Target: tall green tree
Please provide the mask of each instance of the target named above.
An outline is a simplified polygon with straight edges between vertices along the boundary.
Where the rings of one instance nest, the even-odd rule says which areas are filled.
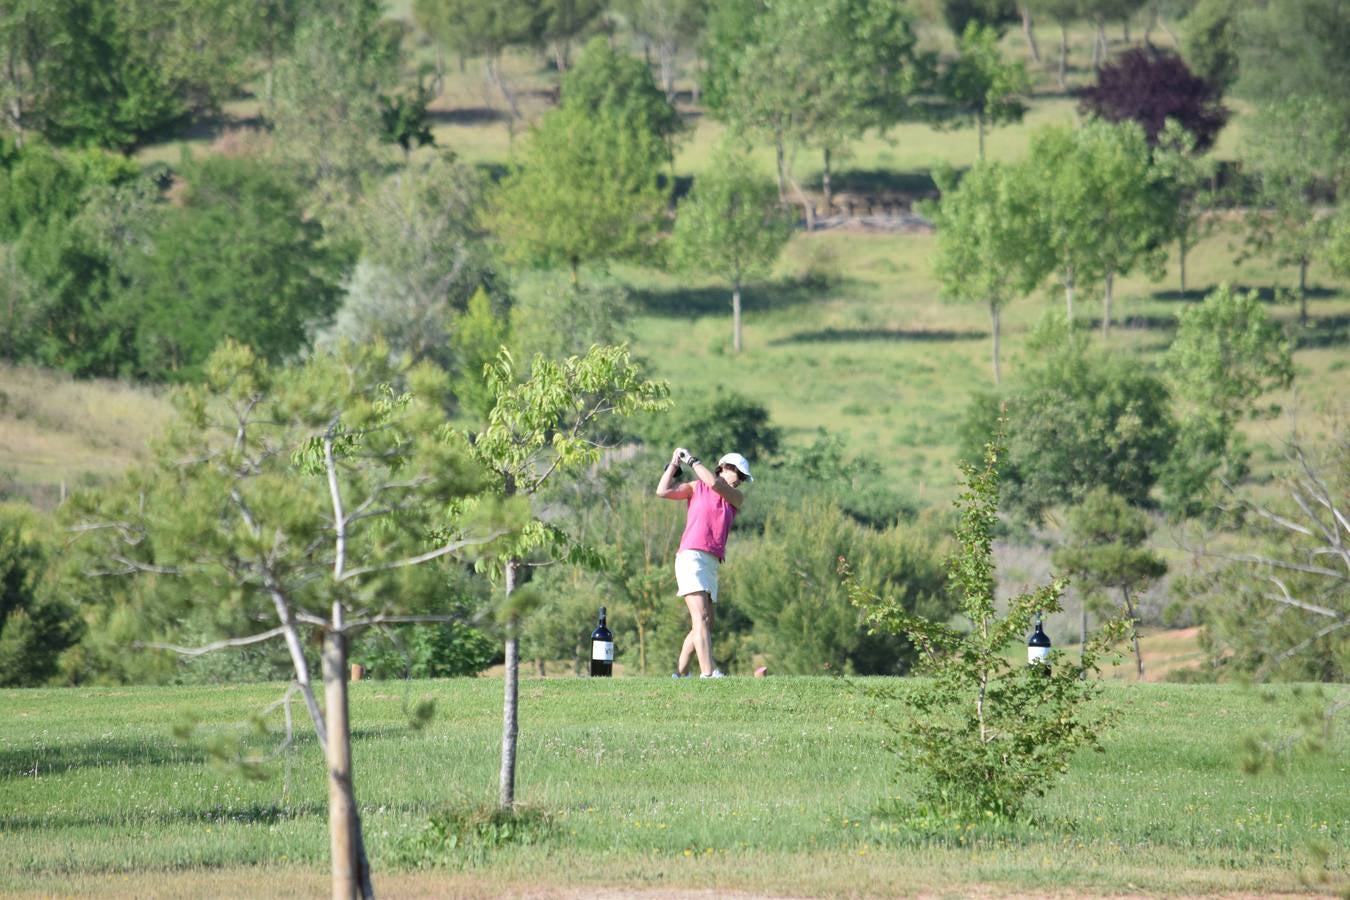
[[[831,151],[869,128],[886,128],[908,112],[907,100],[923,80],[925,55],[919,53],[911,13],[901,5],[874,0],[795,1],[769,4],[758,0],[731,0],[716,6],[710,25],[708,106],[715,116],[742,132],[770,142],[775,148],[780,195],[786,197],[791,189],[811,212],[791,174],[791,159],[799,147],[810,147],[824,151],[823,185],[827,201],[830,195]]]
[[[378,0],[327,0],[319,12],[301,21],[290,53],[275,69],[276,98],[269,115],[273,128],[277,159],[314,193],[312,203],[330,223],[359,194],[363,177],[377,169],[380,158],[379,142],[383,132],[379,99],[395,83],[401,54],[401,34],[384,25]]]
[[[257,158],[208,158],[186,170],[187,188],[181,205],[163,211],[149,236],[150,250],[127,262],[128,284],[120,292],[120,301],[134,322],[138,373],[151,379],[177,381],[196,379],[215,348],[228,337],[251,345],[266,361],[281,362],[308,346],[311,330],[330,321],[341,299],[340,282],[349,265],[348,253],[326,240],[321,224],[305,215],[299,188],[282,173]]]
[[[544,0],[543,4],[546,16],[541,32],[541,39],[551,47],[557,72],[566,74],[570,67],[570,50],[573,42],[584,36],[606,10],[608,6],[607,0]]]
[[[768,273],[792,234],[792,221],[779,204],[772,182],[759,176],[747,154],[730,143],[722,144],[708,169],[697,178],[688,196],[680,203],[673,237],[672,260],[676,267],[686,272],[712,274],[732,284],[733,346],[738,353],[743,349],[741,295],[745,281]]]
[[[562,85],[561,104],[580,114],[611,115],[634,131],[655,136],[666,146],[667,165],[673,167],[676,140],[685,130],[685,124],[669,99],[656,84],[648,67],[628,54],[615,51],[604,38],[597,37],[587,44],[575,67],[567,73]]]
[[[0,504],[0,687],[40,686],[57,672],[59,654],[78,640],[83,631],[83,622],[58,594],[45,576],[48,569],[48,559],[55,549],[44,542],[41,535],[51,530],[51,523],[43,520],[38,513],[24,507]]]
[[[945,299],[986,304],[990,315],[992,340],[992,369],[995,386],[1000,382],[1001,311],[1008,303],[1033,291],[1045,278],[1052,266],[1037,207],[1036,186],[1029,181],[1030,171],[1024,166],[979,162],[958,183],[950,170],[940,170],[935,174],[942,200],[931,209],[937,231],[938,249],[934,264]]]
[[[710,4],[709,0],[622,0],[616,5],[629,25],[645,44],[655,50],[658,79],[668,102],[674,103],[677,61],[681,52],[696,47],[699,43],[706,27]]]
[[[344,221],[344,230],[360,247],[360,259],[345,285],[347,291],[331,327],[320,333],[319,343],[380,337],[396,353],[410,353],[414,359],[430,359],[449,369],[455,364],[449,344],[455,321],[477,290],[494,285],[495,272],[486,242],[476,221],[481,212],[485,192],[481,177],[473,168],[437,156],[415,161],[367,188]]]
[[[1333,217],[1326,211],[1329,198],[1341,196],[1350,185],[1350,126],[1343,117],[1346,113],[1318,98],[1290,98],[1259,109],[1252,127],[1245,133],[1244,154],[1259,178],[1258,203],[1249,209],[1247,251],[1271,257],[1277,264],[1296,267],[1295,289],[1301,323],[1307,323],[1308,272],[1312,263],[1324,253],[1332,233]]]
[[[1178,244],[1178,274],[1180,291],[1184,294],[1187,289],[1187,260],[1190,249],[1207,233],[1214,220],[1206,214],[1213,201],[1211,187],[1218,163],[1198,150],[1196,137],[1175,120],[1169,119],[1165,124],[1153,153],[1153,165],[1176,201],[1172,229]]]
[[[985,159],[985,137],[987,129],[1021,121],[1027,109],[1024,99],[1030,92],[1030,81],[1023,63],[1005,61],[999,46],[999,33],[993,26],[980,24],[972,20],[959,37],[956,57],[943,67],[936,81],[936,88],[940,103],[927,109],[927,114],[938,127],[963,127],[973,123],[977,132],[979,161]]]
[[[1237,426],[1243,419],[1256,412],[1255,403],[1265,392],[1290,386],[1294,377],[1290,343],[1278,325],[1270,321],[1256,293],[1238,293],[1223,284],[1199,305],[1181,312],[1177,334],[1168,352],[1166,366],[1180,420],[1176,447],[1159,477],[1166,509],[1173,515],[1191,518],[1214,508],[1211,492],[1217,477],[1234,484],[1246,474],[1249,455]]]
[[[552,477],[574,474],[598,461],[600,451],[599,438],[608,419],[662,408],[666,404],[667,386],[644,379],[626,347],[593,347],[583,356],[557,361],[535,356],[526,379],[519,381],[513,359],[505,350],[484,374],[495,401],[485,426],[469,440],[475,459],[487,474],[490,492],[509,501],[520,497],[530,503]],[[529,613],[527,592],[517,596],[524,569],[535,555],[578,563],[597,563],[594,553],[576,543],[566,532],[546,520],[541,509],[535,508],[529,523],[501,556],[500,573],[503,594],[502,617],[506,633],[502,752],[499,776],[499,804],[504,810],[514,808],[518,742],[518,687],[521,620]]]
[[[548,6],[535,0],[413,0],[413,15],[418,24],[442,44],[464,55],[482,56],[485,80],[502,94],[508,105],[513,125],[521,116],[517,94],[502,73],[501,64],[503,53],[509,49],[536,44],[541,38],[548,23]]]
[[[1138,630],[1139,620],[1135,602],[1140,592],[1167,572],[1167,565],[1158,555],[1144,545],[1149,533],[1147,515],[1103,487],[1090,492],[1068,514],[1066,543],[1056,548],[1052,556],[1055,565],[1073,577],[1080,590],[1088,595],[1109,589],[1119,589],[1136,661],[1137,680],[1144,678],[1144,666]],[[1083,630],[1086,635],[1086,607],[1083,608]]]
[[[516,263],[568,266],[576,283],[582,264],[643,257],[651,252],[665,208],[668,191],[658,181],[667,148],[658,135],[633,128],[617,111],[606,110],[596,114],[583,107],[565,105],[546,114],[531,132],[521,160],[499,184],[491,199],[487,225],[505,245],[507,259]]]
[[[1000,487],[1006,507],[1031,520],[1039,520],[1050,507],[1074,504],[1095,487],[1105,487],[1136,506],[1148,506],[1151,492],[1173,451],[1177,430],[1166,383],[1133,360],[1089,348],[1087,334],[1067,327],[1061,318],[1051,316],[1038,327],[1027,347],[1032,359],[1005,388],[1007,449],[1001,464]],[[999,399],[986,394],[973,401],[962,444],[963,458],[969,460],[999,427]]]
[[[398,576],[412,568],[470,555],[518,525],[505,505],[455,517],[446,513],[482,488],[482,476],[462,435],[444,426],[445,375],[434,368],[400,369],[376,343],[311,358],[304,366],[277,370],[237,343],[225,345],[211,357],[203,385],[180,394],[177,419],[150,463],[123,485],[79,498],[70,511],[85,569],[108,578],[150,578],[162,600],[143,609],[142,640],[189,655],[282,640],[293,664],[293,689],[303,696],[327,770],[333,896],[373,897],[356,798],[347,692],[349,642],[358,631],[381,625],[452,618],[403,607]],[[172,639],[183,616],[195,614],[224,625],[214,640],[188,648]],[[311,638],[321,639],[322,708],[314,689],[313,665],[305,650]],[[242,634],[229,625],[250,623]]]
[[[0,15],[0,82],[9,126],[17,130],[34,130],[58,144],[96,145],[119,150],[132,149],[201,113],[213,111],[243,80],[246,48],[241,37],[250,7],[238,0],[60,0],[45,4],[10,3]]]
[[[154,217],[137,165],[123,157],[100,150],[59,151],[38,142],[30,142],[0,165],[0,254],[15,277],[2,288],[9,301],[0,313],[8,332],[3,348],[9,359],[30,359],[80,375],[129,375],[134,370],[127,312],[116,303],[121,261],[133,257],[132,247]]]
[[[888,699],[917,714],[896,731],[905,770],[921,773],[920,798],[924,803],[967,821],[1016,816],[1028,801],[1043,794],[1079,748],[1099,746],[1100,735],[1113,716],[1096,702],[1101,690],[1099,680],[1085,677],[1096,670],[1099,657],[1119,640],[1120,622],[1109,622],[1086,646],[1077,664],[1054,652],[1047,669],[1014,661],[1032,617],[1058,611],[1066,579],[1059,577],[1041,587],[1008,599],[1002,616],[995,596],[994,531],[998,518],[1000,448],[990,444],[982,467],[964,464],[965,486],[958,503],[957,551],[946,563],[950,586],[958,607],[959,625],[910,613],[900,598],[870,590],[854,573],[854,565],[841,561],[841,573],[850,598],[873,631],[905,636],[919,652],[919,670],[928,676],[902,698],[890,693]]]
[[[1079,128],[1047,127],[1033,134],[1030,161],[1041,189],[1042,228],[1065,292],[1067,313],[1072,322],[1074,293],[1078,285],[1103,284],[1102,332],[1108,336],[1111,323],[1115,277],[1140,268],[1153,277],[1159,277],[1166,257],[1165,244],[1175,217],[1176,199],[1158,171],[1151,165],[1151,155],[1142,129],[1134,122],[1111,123],[1092,119]]]
[[[1255,112],[1244,131],[1243,157],[1259,174],[1262,195],[1250,219],[1252,247],[1283,265],[1296,265],[1300,320],[1307,321],[1307,274],[1310,263],[1323,252],[1330,232],[1330,217],[1324,213],[1329,200],[1343,198],[1350,185],[1350,96],[1344,88],[1350,81],[1350,60],[1344,50],[1350,38],[1350,13],[1339,0],[1292,0],[1282,4],[1255,4],[1244,7],[1238,19],[1239,78],[1234,90],[1255,105]]]

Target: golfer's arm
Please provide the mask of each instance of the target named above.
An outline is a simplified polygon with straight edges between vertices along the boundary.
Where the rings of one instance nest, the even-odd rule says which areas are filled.
[[[734,507],[739,509],[743,500],[743,495],[741,491],[727,483],[700,462],[695,462],[692,466],[694,473],[702,482],[721,496]]]
[[[688,498],[692,492],[688,484],[683,483],[672,486],[674,466],[669,464],[665,469],[658,483],[655,493],[658,498],[676,500]]]

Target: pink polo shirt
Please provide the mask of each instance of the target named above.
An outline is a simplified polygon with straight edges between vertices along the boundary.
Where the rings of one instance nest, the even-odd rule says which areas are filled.
[[[712,554],[720,561],[724,561],[728,533],[737,510],[715,491],[701,481],[693,481],[693,495],[688,502],[686,526],[679,545],[680,550],[699,550]]]

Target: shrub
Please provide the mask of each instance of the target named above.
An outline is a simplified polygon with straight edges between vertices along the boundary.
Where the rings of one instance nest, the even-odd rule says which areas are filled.
[[[1008,600],[1006,615],[997,615],[994,593],[993,532],[997,518],[999,445],[988,447],[983,470],[964,465],[966,488],[960,499],[959,552],[948,561],[948,572],[966,627],[955,627],[909,612],[904,603],[867,588],[846,560],[839,563],[849,597],[875,632],[904,636],[919,649],[921,671],[932,678],[914,683],[903,699],[915,717],[893,724],[906,770],[917,770],[924,778],[918,797],[931,808],[962,817],[1019,815],[1028,799],[1042,795],[1080,747],[1100,749],[1099,736],[1114,714],[1097,703],[1101,683],[1087,680],[1103,650],[1120,639],[1124,623],[1112,620],[1087,643],[1077,663],[1054,651],[1046,668],[1014,662],[1007,651],[1020,644],[1031,615],[1057,613],[1066,580],[1058,577],[1048,585]],[[901,700],[894,691],[879,689],[876,696],[895,702]]]

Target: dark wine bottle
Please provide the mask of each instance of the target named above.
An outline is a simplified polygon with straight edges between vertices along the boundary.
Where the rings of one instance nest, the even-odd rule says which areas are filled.
[[[590,667],[590,676],[595,677],[611,677],[613,664],[614,652],[613,636],[606,624],[606,608],[600,606],[598,624],[591,636],[592,644],[592,651]]]
[[[1028,664],[1033,665],[1039,665],[1044,666],[1046,671],[1049,672],[1049,656],[1051,649],[1051,641],[1043,629],[1041,617],[1037,615],[1035,622],[1035,629],[1027,641],[1028,653]]]

